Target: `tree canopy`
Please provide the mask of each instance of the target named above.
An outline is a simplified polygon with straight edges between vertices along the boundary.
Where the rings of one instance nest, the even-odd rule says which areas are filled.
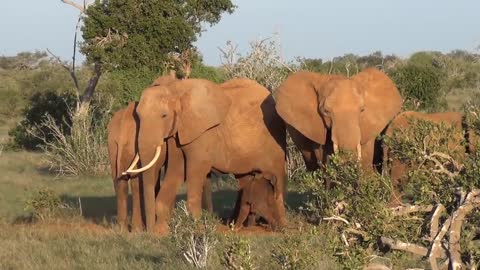
[[[163,70],[168,53],[175,52],[179,53],[191,47],[201,33],[205,24],[213,25],[219,22],[223,13],[232,13],[236,7],[230,0],[106,0],[98,1],[87,9],[82,30],[84,41],[81,50],[87,57],[87,61],[100,63],[107,69],[133,69],[146,67],[151,70],[158,72]]]

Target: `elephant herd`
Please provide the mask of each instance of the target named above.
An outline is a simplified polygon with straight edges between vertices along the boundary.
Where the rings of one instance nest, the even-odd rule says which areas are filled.
[[[239,182],[239,187],[234,216],[236,227],[241,228],[244,222],[254,224],[256,215],[263,217],[273,229],[287,225],[285,209],[286,179],[286,133],[288,132],[296,146],[301,151],[307,170],[315,170],[333,153],[343,150],[354,152],[365,170],[373,170],[376,163],[381,162],[377,157],[378,149],[377,136],[389,130],[401,115],[402,99],[395,85],[389,77],[375,68],[368,68],[354,76],[330,75],[301,71],[290,75],[272,95],[267,89],[256,82],[248,79],[235,79],[219,84],[201,79],[177,79],[173,73],[161,77],[143,91],[139,101],[129,103],[127,107],[116,112],[108,125],[108,147],[113,180],[117,201],[117,219],[120,225],[127,226],[127,201],[129,180],[132,192],[132,230],[139,231],[145,229],[160,234],[168,233],[168,223],[177,193],[182,183],[186,182],[187,208],[192,217],[199,217],[203,208],[212,212],[211,192],[208,177],[211,173],[232,173]],[[160,182],[160,172],[163,167],[164,175]],[[397,177],[403,172],[392,171]]]

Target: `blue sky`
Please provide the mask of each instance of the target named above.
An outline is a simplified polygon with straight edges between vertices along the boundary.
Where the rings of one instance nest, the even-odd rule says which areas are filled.
[[[223,47],[228,39],[238,44],[241,52],[248,48],[248,42],[255,39],[269,37],[275,32],[279,33],[284,57],[290,59],[299,56],[328,59],[350,52],[363,55],[378,50],[403,56],[407,56],[417,50],[433,50],[447,52],[453,49],[462,49],[473,51],[480,43],[480,1],[476,0],[348,0],[325,1],[319,0],[234,0],[238,7],[234,14],[224,16],[221,22],[204,32],[197,43],[206,63],[214,65],[219,64],[219,46]],[[71,58],[73,33],[78,13],[75,9],[62,3],[58,0],[17,0],[4,2],[0,11],[0,55],[13,55],[21,51],[48,48],[65,59]]]

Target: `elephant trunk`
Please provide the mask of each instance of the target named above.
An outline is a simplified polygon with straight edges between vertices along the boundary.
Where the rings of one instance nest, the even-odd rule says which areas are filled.
[[[333,149],[336,154],[340,150],[344,150],[356,153],[358,161],[362,159],[362,148],[360,143],[361,139],[361,133],[359,125],[359,122],[352,121],[353,117],[343,117],[346,119],[339,119],[336,121],[332,121],[332,137]],[[342,124],[335,124],[340,123]]]

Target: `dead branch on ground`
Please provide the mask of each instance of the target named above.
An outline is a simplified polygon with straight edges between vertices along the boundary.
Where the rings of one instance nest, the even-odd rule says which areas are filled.
[[[460,251],[461,251],[460,241],[462,226],[466,216],[471,213],[474,209],[480,208],[480,189],[476,189],[464,195],[463,191],[457,191],[458,199],[459,204],[457,208],[444,222],[439,231],[440,218],[443,212],[445,212],[445,208],[442,204],[438,204],[434,209],[432,205],[422,206],[410,206],[392,209],[396,216],[417,212],[428,212],[433,210],[430,220],[430,235],[424,238],[430,242],[429,247],[425,247],[411,243],[408,243],[382,236],[380,240],[385,245],[392,249],[401,250],[427,257],[433,270],[442,269],[449,265],[451,269],[462,269],[466,267],[462,260]],[[446,259],[440,269],[437,263],[437,259]],[[448,234],[448,241],[444,239]],[[436,156],[442,156],[437,153]]]

